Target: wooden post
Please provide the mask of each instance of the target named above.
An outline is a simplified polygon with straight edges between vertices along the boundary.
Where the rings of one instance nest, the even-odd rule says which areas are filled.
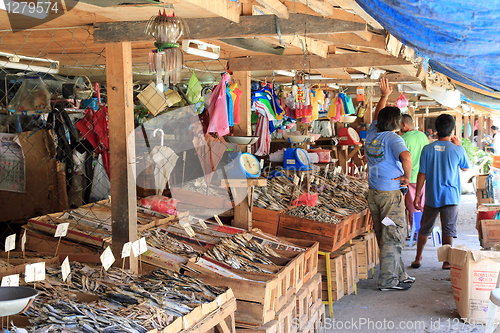
[[[418,126],[421,131],[425,133],[426,129],[425,128],[425,116],[423,115],[422,114],[419,118],[419,124]]]
[[[367,110],[365,110],[363,122],[367,124],[371,124],[373,120],[373,101],[372,97],[369,97],[369,99],[367,105],[366,104]]]
[[[460,140],[463,138],[462,131],[462,114],[459,112],[457,112],[456,119],[456,124],[455,133]]]
[[[477,147],[480,149],[484,149],[484,141],[483,143],[484,138],[484,134],[485,130],[484,129],[485,121],[484,115],[479,115],[478,118],[478,130],[477,143]]]
[[[252,136],[251,125],[251,72],[247,71],[235,71],[233,74],[233,81],[237,83],[239,89],[243,92],[240,97],[240,123],[234,125],[234,134],[237,136]],[[247,197],[234,207],[234,215],[233,226],[248,230],[252,230],[252,207],[253,193],[252,186],[248,186],[247,193]],[[250,151],[250,146],[246,147],[242,147],[242,151]]]
[[[464,128],[463,133],[464,133],[463,135],[464,139],[469,139],[468,129],[469,121],[469,117],[470,116],[466,115],[464,117]]]
[[[132,54],[130,41],[122,43],[106,43],[106,66],[109,130],[110,159],[112,216],[112,248],[115,258],[120,258],[124,243],[137,240],[137,212],[135,172],[135,146],[133,101]],[[130,256],[130,267],[133,271],[138,273],[137,258]]]
[[[488,116],[487,121],[486,119],[486,123],[485,134],[491,136],[492,132],[491,131],[492,121],[491,116]]]

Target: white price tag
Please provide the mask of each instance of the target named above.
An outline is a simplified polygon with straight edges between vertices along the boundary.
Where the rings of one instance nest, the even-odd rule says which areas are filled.
[[[147,251],[147,245],[146,240],[144,237],[132,243],[132,250],[134,257],[137,257],[143,253]]]
[[[110,247],[107,247],[105,251],[101,254],[100,259],[103,266],[106,271],[111,267],[115,260],[115,258],[112,252]]]
[[[132,243],[130,242],[128,242],[124,244],[122,249],[121,256],[122,260],[124,258],[130,257],[131,252],[132,248]]]
[[[45,262],[39,262],[41,263],[28,264],[26,265],[25,270],[25,282],[27,283],[45,280]]]
[[[15,274],[13,275],[5,276],[2,278],[1,285],[3,287],[18,287],[19,285],[19,274]]]
[[[294,179],[293,182],[296,186],[297,184],[298,186],[300,179],[297,175],[294,175]]]
[[[260,159],[260,166],[262,170],[264,167],[264,159]]]
[[[62,223],[58,225],[55,233],[54,237],[65,237],[67,234],[69,226],[69,222],[67,223]]]
[[[300,178],[300,182],[302,183],[304,178],[304,173],[302,173]]]
[[[21,243],[21,247],[23,252],[25,251],[25,247],[27,236],[26,237],[27,233],[26,235],[26,230],[25,228],[22,238]]]
[[[325,168],[325,173],[328,173],[329,169],[329,166],[331,165],[327,164]]]
[[[315,179],[315,177],[316,176],[312,175],[310,177],[310,183],[313,183]]]
[[[13,235],[8,236],[5,241],[5,252],[7,252],[11,251],[15,249],[15,246],[16,234],[11,234]]]
[[[62,263],[61,268],[62,277],[63,281],[66,281],[69,275],[71,270],[69,260],[69,258],[68,255]]]
[[[223,227],[223,223],[222,222],[218,216],[219,215],[214,215],[214,217],[218,224]]]
[[[191,237],[195,237],[196,235],[196,234],[192,228],[191,225],[187,224],[183,226],[187,234]]]

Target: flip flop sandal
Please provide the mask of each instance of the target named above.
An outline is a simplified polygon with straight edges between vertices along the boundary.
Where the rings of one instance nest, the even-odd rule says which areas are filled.
[[[415,261],[411,263],[411,267],[417,269],[421,267],[421,264],[420,263],[416,263]]]

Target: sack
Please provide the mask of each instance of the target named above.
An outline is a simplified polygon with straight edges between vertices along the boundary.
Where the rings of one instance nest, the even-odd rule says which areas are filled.
[[[166,197],[161,195],[154,195],[146,197],[140,200],[140,205],[145,208],[148,209],[165,214],[172,215],[177,215],[176,209],[176,205],[179,201],[175,199]]]

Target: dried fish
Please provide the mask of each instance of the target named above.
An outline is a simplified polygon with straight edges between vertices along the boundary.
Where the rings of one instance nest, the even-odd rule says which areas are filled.
[[[171,253],[181,255],[187,257],[195,257],[200,255],[200,252],[194,250],[191,246],[172,237],[168,233],[164,231],[156,230],[152,230],[144,232],[143,236],[146,237],[146,241],[148,246],[154,248],[165,251]]]
[[[286,214],[294,216],[302,217],[308,219],[316,220],[322,222],[330,223],[335,224],[340,222],[340,220],[336,218],[321,208],[317,208],[305,205],[303,205],[290,210]]]

